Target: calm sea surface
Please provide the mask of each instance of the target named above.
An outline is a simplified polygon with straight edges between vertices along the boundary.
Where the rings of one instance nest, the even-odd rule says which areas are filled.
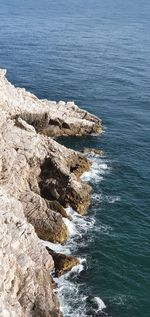
[[[8,68],[8,78],[16,85],[27,88],[41,98],[47,98],[53,100],[74,100],[78,105],[102,118],[104,129],[103,135],[83,138],[74,138],[61,140],[65,145],[77,149],[84,147],[92,147],[104,149],[104,158],[93,158],[93,169],[90,175],[85,175],[85,179],[92,183],[93,189],[92,200],[88,218],[80,225],[80,219],[75,219],[81,235],[75,236],[70,243],[74,253],[87,260],[84,271],[80,272],[78,276],[67,277],[65,281],[66,287],[62,296],[65,303],[63,308],[65,317],[76,316],[150,317],[150,173],[150,1],[146,0],[75,0],[0,0],[0,68]],[[67,288],[72,289],[72,282],[75,288],[70,300]],[[100,311],[101,304],[100,299],[105,303],[106,308]]]

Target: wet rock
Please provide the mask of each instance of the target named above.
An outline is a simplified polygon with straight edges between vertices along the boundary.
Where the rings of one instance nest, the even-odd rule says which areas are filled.
[[[73,256],[68,256],[64,254],[60,253],[57,253],[52,250],[48,247],[45,248],[47,249],[49,254],[53,257],[55,269],[55,273],[56,277],[58,277],[66,273],[72,269],[72,268],[80,263],[79,259]]]

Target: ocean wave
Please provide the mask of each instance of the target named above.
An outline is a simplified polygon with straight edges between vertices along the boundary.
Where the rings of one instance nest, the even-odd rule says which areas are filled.
[[[112,235],[113,231],[113,228],[111,226],[101,223],[96,227],[95,231],[99,232],[104,235]]]
[[[89,316],[90,317],[97,316],[97,313],[102,311],[102,310],[106,308],[105,304],[104,303],[100,298],[101,297],[94,297],[87,295],[81,291],[81,284],[76,281],[75,277],[80,275],[80,274],[85,268],[86,259],[80,259],[80,264],[74,267],[71,271],[60,277],[54,279],[57,285],[57,289],[55,290],[60,300],[61,310],[65,317],[75,317],[79,316],[81,317],[85,317]]]
[[[122,199],[118,196],[112,195],[105,195],[101,193],[93,193],[91,196],[91,200],[95,202],[101,203],[103,202],[111,204],[115,204],[114,203],[119,201]]]
[[[84,263],[85,259],[80,259],[80,264],[74,267],[71,271],[60,277],[54,279],[57,285],[57,287],[56,291],[59,297],[61,310],[64,316],[67,317],[73,316],[71,317],[80,316],[86,316],[83,312],[85,308],[85,301],[86,297],[81,295],[80,292],[80,285],[74,281],[73,275],[74,277],[77,276],[84,270]],[[74,311],[74,304],[76,308]]]
[[[104,177],[104,175],[108,173],[110,169],[109,162],[107,159],[101,157],[97,157],[95,154],[94,156],[88,155],[90,156],[86,156],[92,161],[92,165],[90,170],[84,173],[83,174],[81,177],[82,180],[86,182],[91,182],[96,184],[102,181]]]
[[[102,311],[105,307],[106,309],[106,306],[100,297],[94,297],[93,301],[95,302],[97,306],[97,311],[96,309],[97,313],[99,311]]]
[[[104,198],[103,194],[99,193],[93,193],[91,196],[91,201],[92,201],[100,203],[102,202]]]
[[[108,203],[112,204],[121,200],[122,199],[118,196],[105,196]]]
[[[55,252],[64,254],[69,255],[71,254],[71,251],[68,245],[64,244],[65,245],[62,245],[58,243],[54,243],[47,241],[42,241],[43,244],[48,247]]]
[[[111,298],[109,298],[109,302],[114,304],[117,305],[122,306],[126,305],[129,300],[134,299],[130,296],[124,295],[122,294],[118,294],[120,295],[117,295]]]
[[[76,212],[70,207],[66,208],[66,212],[67,212],[70,217],[71,215],[72,221],[65,220],[65,222],[67,226],[69,234],[69,237],[66,243],[66,244],[70,249],[70,251],[74,253],[78,251],[79,247],[81,248],[86,246],[87,245],[87,241],[84,237],[88,235],[88,242],[93,239],[92,231],[95,230],[96,221],[94,215],[92,217],[87,215],[83,216],[82,216]],[[73,222],[73,226],[72,224]]]
[[[72,222],[74,224],[74,228],[73,233],[71,229],[71,234],[77,235],[81,236],[86,233],[94,227],[96,221],[94,217],[88,216],[89,215],[82,216],[76,212],[70,207],[66,208],[66,211],[69,216],[71,216],[72,220],[72,221],[67,221],[68,228],[69,230],[70,232],[70,228],[69,227],[71,226],[70,222]]]
[[[55,291],[58,295],[60,303],[61,311],[65,317],[87,317],[100,316],[101,311],[106,308],[105,304],[100,297],[96,296],[89,296],[90,290],[84,289],[85,285],[79,282],[80,276],[83,272],[87,270],[87,265],[85,257],[84,259],[80,259],[80,264],[72,268],[72,270],[59,278],[55,278],[55,280],[57,287]],[[69,206],[66,210],[67,214],[72,218],[71,222],[68,218],[63,218],[64,222],[68,229],[69,237],[64,245],[49,243],[51,242],[42,242],[56,252],[63,253],[67,255],[72,254],[78,254],[79,248],[85,247],[94,236],[92,233],[93,231],[100,230],[104,234],[110,234],[111,228],[103,224],[97,224],[94,213],[94,211],[91,217],[90,215],[82,216],[76,212]],[[104,159],[94,155],[91,157],[92,161],[92,165],[91,170],[85,173],[82,178],[85,182],[89,181],[97,183],[101,181],[106,173],[110,169],[108,165],[108,161]],[[100,194],[96,194],[96,193],[92,195],[92,199],[96,199],[99,203],[104,197]]]
[[[78,250],[78,243],[80,240],[80,247],[85,245],[87,243],[83,237],[88,233],[90,236],[90,233],[94,227],[96,223],[96,221],[94,217],[91,218],[90,216],[86,215],[87,216],[82,216],[76,212],[70,207],[69,207],[65,209],[67,210],[66,211],[69,216],[71,216],[71,222],[68,218],[63,218],[64,223],[66,224],[68,230],[69,236],[65,244],[62,245],[58,243],[55,244],[47,241],[43,241],[44,245],[49,247],[50,248],[54,251],[59,253],[63,253],[67,255],[74,253]],[[92,239],[92,234],[91,237]]]
[[[79,258],[80,264],[72,268],[73,269],[62,276],[58,278],[54,278],[57,285],[57,287],[55,290],[59,298],[61,310],[65,317],[78,317],[76,316],[85,317],[89,317],[98,316],[98,312],[105,308],[105,305],[102,300],[98,297],[90,296],[90,300],[88,292],[83,290],[83,286],[82,283],[79,283],[80,274],[87,270],[87,262],[85,258]],[[78,251],[78,247],[85,246],[87,243],[87,239],[83,239],[84,235],[89,235],[90,231],[96,228],[95,224],[95,218],[90,216],[82,216],[78,214],[70,207],[66,208],[67,214],[72,217],[72,221],[64,217],[64,221],[68,229],[69,234],[69,238],[64,245],[51,243],[52,242],[43,241],[44,244],[56,252],[63,253],[68,255],[73,254]],[[78,239],[80,239],[80,243],[78,243]]]
[[[72,237],[78,235],[79,233],[77,229],[77,227],[75,223],[73,222],[75,221],[70,221],[69,219],[65,218],[63,218],[63,220],[68,229],[69,237]]]

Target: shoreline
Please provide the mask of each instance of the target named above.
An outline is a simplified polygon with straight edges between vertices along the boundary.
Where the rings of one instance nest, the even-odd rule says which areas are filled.
[[[38,238],[53,243],[64,243],[69,236],[68,223],[72,219],[66,212],[65,208],[70,206],[80,215],[86,214],[90,201],[91,186],[82,180],[82,174],[90,169],[91,163],[82,153],[76,152],[61,145],[51,138],[55,136],[84,135],[102,132],[101,122],[98,118],[79,108],[73,102],[67,103],[62,102],[56,103],[45,100],[40,100],[32,94],[20,88],[16,88],[6,80],[6,70],[0,70],[0,80],[1,138],[1,180],[0,184],[1,196],[1,214],[3,227],[2,246],[3,274],[3,284],[1,304],[2,315],[6,310],[11,317],[11,311],[17,312],[18,316],[62,316],[60,310],[59,303],[53,289],[55,283],[49,273],[53,271],[55,259],[54,254],[50,256]],[[65,273],[80,262],[74,257],[66,257],[58,274]],[[9,282],[6,288],[5,282],[6,277]],[[29,291],[30,297],[26,298]],[[31,241],[34,240],[34,248]],[[13,267],[13,274],[10,273]],[[21,236],[21,240],[17,239]]]

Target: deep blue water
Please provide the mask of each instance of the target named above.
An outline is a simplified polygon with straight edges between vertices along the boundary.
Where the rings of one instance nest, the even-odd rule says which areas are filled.
[[[80,246],[77,252],[88,259],[88,267],[85,276],[81,277],[81,291],[87,290],[88,294],[100,297],[105,303],[107,307],[104,311],[104,316],[121,317],[150,317],[150,217],[150,191],[149,187],[150,179],[150,2],[146,0],[123,1],[119,0],[32,0],[0,0],[0,68],[8,68],[8,77],[14,84],[28,89],[36,94],[41,98],[47,98],[53,100],[73,100],[80,106],[102,118],[104,129],[103,135],[83,138],[74,138],[61,141],[68,146],[78,149],[87,146],[104,149],[105,153],[102,164],[107,164],[107,169],[102,172],[103,180],[92,181],[94,197],[89,211],[90,215],[96,217],[96,228],[88,232],[84,238],[86,243]],[[92,313],[91,316],[99,316]]]

